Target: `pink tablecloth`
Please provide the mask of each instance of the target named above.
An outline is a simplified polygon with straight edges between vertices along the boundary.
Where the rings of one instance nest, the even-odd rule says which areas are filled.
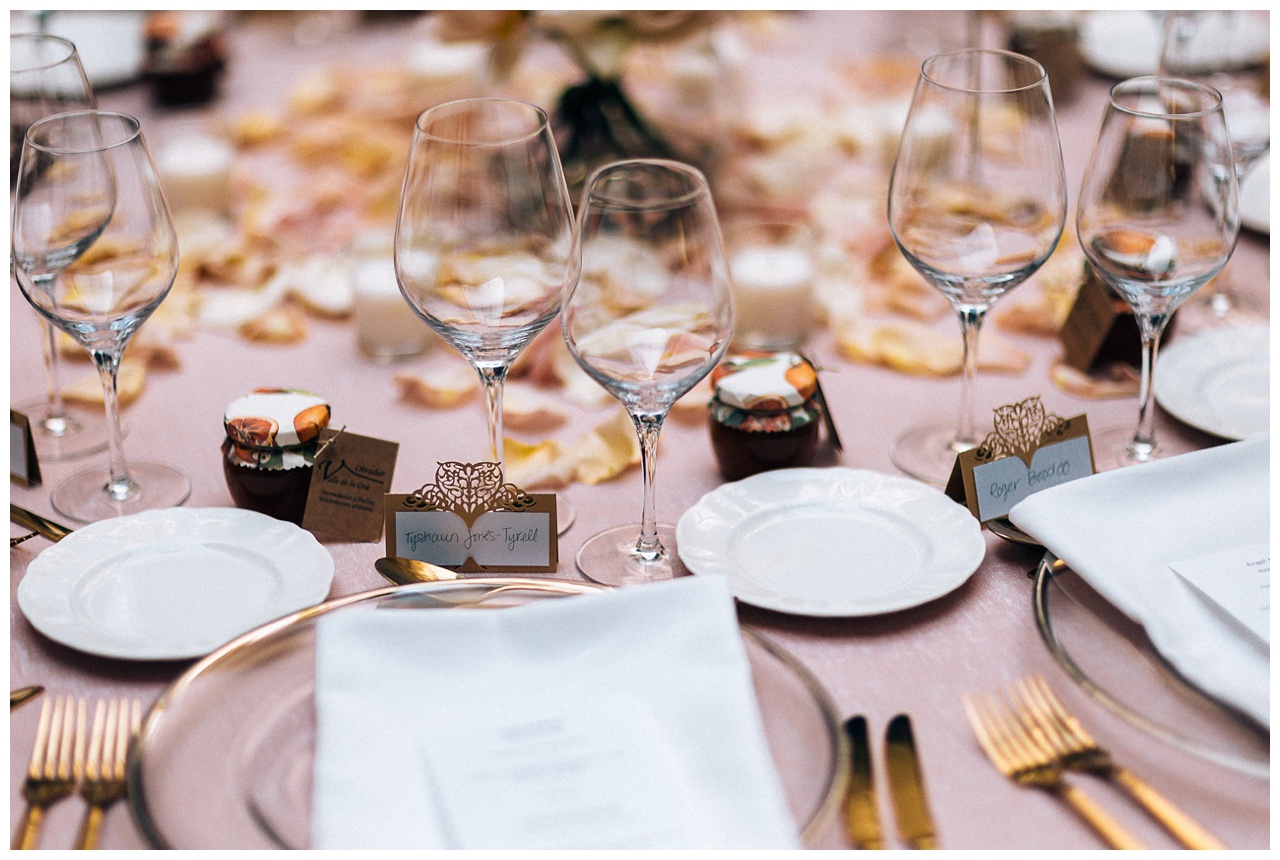
[[[1144,736],[1090,700],[1057,665],[1036,632],[1027,574],[1041,554],[986,535],[987,557],[976,575],[954,593],[915,609],[861,620],[816,620],[741,607],[742,622],[772,637],[818,677],[841,714],[865,713],[877,740],[894,713],[911,713],[942,847],[950,848],[1092,848],[1101,845],[1091,830],[1049,796],[1015,787],[999,775],[978,749],[960,704],[963,693],[999,687],[1029,673],[1044,673],[1071,706],[1129,765],[1236,849],[1269,846],[1269,784],[1201,761]],[[177,461],[193,478],[192,506],[230,505],[219,464],[223,407],[255,386],[285,384],[323,393],[332,404],[335,422],[355,432],[400,442],[394,492],[408,492],[431,478],[438,460],[480,460],[481,406],[429,411],[400,402],[388,367],[361,360],[350,323],[313,321],[310,338],[298,346],[270,347],[203,332],[178,345],[181,370],[151,373],[141,398],[126,411],[130,457]],[[958,380],[916,377],[845,361],[825,332],[812,345],[845,446],[843,465],[896,473],[889,459],[889,441],[906,425],[950,411],[958,396]],[[129,663],[89,657],[45,639],[30,627],[11,596],[29,561],[48,544],[37,538],[11,550],[10,687],[38,683],[55,692],[97,695],[127,693],[151,702],[186,664]],[[281,99],[297,73],[323,61],[327,51],[274,40],[281,34],[262,26],[236,31],[222,108]],[[1040,393],[1048,410],[1067,416],[1087,412],[1091,428],[1131,424],[1137,412],[1133,398],[1081,402],[1055,389],[1047,374],[1059,348],[1054,340],[1012,338],[1034,358],[1021,375],[987,375],[980,380],[980,403],[992,406]],[[704,424],[672,421],[663,433],[658,466],[657,504],[660,518],[671,521],[719,483]],[[639,515],[640,477],[636,470],[599,486],[573,485],[563,492],[577,509],[577,522],[562,539],[559,577],[578,578],[572,558],[583,539],[631,514]],[[855,54],[900,37],[902,20],[886,13],[814,13],[798,20],[812,51]],[[1058,108],[1072,202],[1104,103],[1108,82],[1089,77],[1075,100]],[[11,290],[10,398],[15,403],[41,396],[43,381],[34,316],[16,289]],[[329,544],[336,564],[333,597],[383,585],[371,563],[383,553],[381,544]],[[1268,312],[1268,238],[1245,233],[1235,257],[1234,278],[1265,318]],[[39,708],[29,704],[11,715],[11,821],[15,827],[22,810],[21,781]],[[1176,847],[1169,837],[1117,793],[1099,785],[1096,795],[1151,848]],[[29,490],[11,484],[12,501],[50,516],[49,488],[82,462],[42,464],[46,484]],[[78,800],[60,804],[50,813],[44,846],[70,847],[82,807]],[[393,27],[342,36],[343,57],[376,57],[399,36]],[[146,844],[123,803],[108,815],[104,845],[126,849]],[[1159,436],[1167,448],[1183,452],[1220,442],[1159,414]],[[141,87],[102,93],[103,106],[137,112],[158,126],[176,117],[155,114]],[[569,441],[600,418],[581,411],[555,436]],[[834,817],[816,841],[822,847],[848,847]],[[397,369],[425,372],[439,357],[426,356]],[[67,370],[72,377],[87,372],[79,363]],[[800,60],[787,74],[804,74]]]

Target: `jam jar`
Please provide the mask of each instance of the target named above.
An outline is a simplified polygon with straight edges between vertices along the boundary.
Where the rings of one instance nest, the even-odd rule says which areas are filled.
[[[237,506],[301,525],[306,505],[320,433],[329,425],[330,405],[318,395],[294,389],[261,388],[235,400],[227,407],[224,418],[226,437],[222,445],[224,476],[232,498]]]
[[[734,481],[771,469],[808,466],[814,461],[818,446],[822,414],[818,399],[816,370],[810,362],[794,352],[761,353],[745,352],[726,358],[712,373],[714,395],[710,403],[710,432],[713,449],[724,479]]]

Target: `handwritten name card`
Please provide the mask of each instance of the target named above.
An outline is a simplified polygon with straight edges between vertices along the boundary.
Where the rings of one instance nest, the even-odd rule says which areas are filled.
[[[1046,413],[1038,396],[995,410],[995,430],[976,448],[959,454],[945,492],[966,505],[982,523],[1005,516],[1020,501],[1035,492],[1092,474],[1094,469],[1091,445],[1085,415],[1065,419]]]
[[[558,562],[555,494],[530,494],[504,481],[500,467],[492,463],[441,463],[435,481],[408,495],[387,495],[385,502],[387,556],[417,559],[461,572],[555,572]]]

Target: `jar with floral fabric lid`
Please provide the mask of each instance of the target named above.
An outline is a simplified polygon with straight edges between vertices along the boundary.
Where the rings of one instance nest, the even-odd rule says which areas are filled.
[[[711,442],[722,476],[731,482],[770,469],[809,466],[817,455],[822,417],[816,370],[810,362],[794,352],[743,352],[729,357],[711,373],[714,395],[709,405]]]
[[[301,390],[280,388],[260,388],[235,400],[227,407],[224,418],[226,437],[222,445],[223,470],[228,489],[237,506],[297,524],[303,519],[321,431],[329,426],[330,405],[321,397]]]

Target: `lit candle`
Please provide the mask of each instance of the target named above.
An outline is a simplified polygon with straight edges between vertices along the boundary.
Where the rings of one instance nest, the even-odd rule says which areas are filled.
[[[392,259],[388,258],[356,258],[353,271],[355,298],[354,314],[359,348],[364,355],[379,361],[390,361],[423,353],[430,341],[430,331],[426,323],[416,315],[400,292]]]
[[[757,242],[739,237],[730,264],[734,287],[735,309],[735,340],[742,347],[777,351],[798,349],[807,339],[815,322],[814,276],[815,270],[812,255],[807,246],[785,237],[774,243]],[[777,229],[778,225],[765,225]]]
[[[201,208],[224,216],[230,213],[232,201],[232,171],[234,159],[233,149],[227,141],[208,134],[194,133],[173,138],[162,146],[157,158],[157,168],[166,199],[173,213]]]

